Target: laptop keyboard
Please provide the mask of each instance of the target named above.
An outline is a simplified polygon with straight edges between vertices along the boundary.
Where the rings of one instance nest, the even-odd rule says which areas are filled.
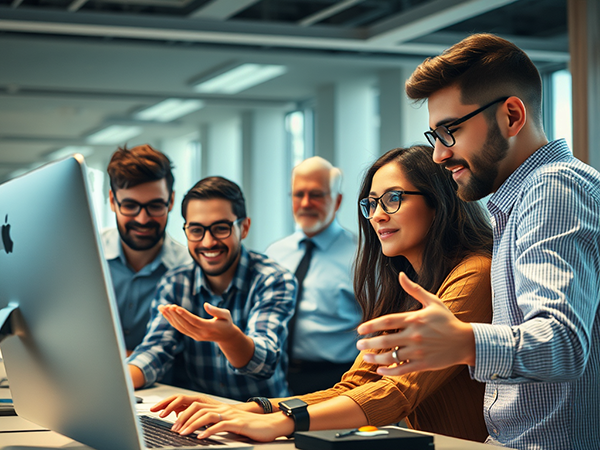
[[[147,415],[140,415],[139,417],[141,422],[144,436],[145,446],[149,448],[180,447],[189,447],[193,446],[202,447],[225,447],[224,443],[213,440],[209,438],[205,439],[198,439],[195,434],[184,436],[178,434],[170,430],[173,424]]]

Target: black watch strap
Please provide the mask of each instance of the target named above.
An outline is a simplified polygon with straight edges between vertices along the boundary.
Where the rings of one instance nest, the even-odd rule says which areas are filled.
[[[280,402],[279,405],[280,410],[293,419],[295,423],[295,427],[294,432],[301,431],[308,431],[310,427],[310,419],[308,409],[307,411],[308,406],[306,403],[298,399],[290,399],[285,401]]]
[[[300,431],[308,431],[310,427],[310,419],[308,411],[305,407],[302,409],[295,409],[291,411],[289,415],[292,416],[295,422],[295,432]]]

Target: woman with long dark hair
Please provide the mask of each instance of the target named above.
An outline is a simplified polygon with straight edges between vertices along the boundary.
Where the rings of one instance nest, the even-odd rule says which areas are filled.
[[[394,149],[379,158],[367,171],[361,187],[359,205],[360,234],[354,284],[357,299],[363,310],[363,318],[367,320],[387,314],[419,309],[420,305],[399,287],[398,276],[402,271],[426,289],[437,294],[451,311],[463,321],[489,322],[491,318],[490,262],[492,242],[491,230],[487,218],[479,205],[461,201],[457,196],[450,172],[432,162],[432,148],[423,146],[415,146],[405,149]],[[329,389],[297,397],[309,405],[310,430],[353,428],[369,424],[379,426],[394,423],[404,419],[412,428],[474,440],[483,441],[488,435],[482,416],[484,386],[471,380],[466,366],[455,366],[444,370],[416,373],[395,377],[382,376],[376,372],[378,366],[365,362],[361,352],[352,367],[335,386]],[[213,423],[200,437],[223,431],[238,433],[259,441],[268,441],[292,434],[295,429],[295,421],[278,410],[279,399],[259,399],[240,405],[225,405],[204,396],[174,396],[159,403],[152,408],[165,416],[174,411],[179,415],[173,429],[183,434]]]

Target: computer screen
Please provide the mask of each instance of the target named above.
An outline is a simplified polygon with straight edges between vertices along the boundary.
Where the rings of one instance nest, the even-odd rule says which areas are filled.
[[[0,250],[0,327],[4,324],[0,346],[16,411],[19,416],[98,449],[142,449],[141,434],[135,415],[135,396],[124,361],[125,353],[118,313],[107,265],[104,259],[89,196],[83,158],[78,156],[52,163],[0,185],[0,218],[2,230]]]

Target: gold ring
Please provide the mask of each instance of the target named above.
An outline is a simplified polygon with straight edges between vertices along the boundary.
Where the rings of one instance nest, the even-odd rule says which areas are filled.
[[[403,362],[404,361],[400,361],[397,355],[397,351],[399,350],[399,346],[396,346],[392,352],[392,358],[397,362],[395,363],[402,364]]]

